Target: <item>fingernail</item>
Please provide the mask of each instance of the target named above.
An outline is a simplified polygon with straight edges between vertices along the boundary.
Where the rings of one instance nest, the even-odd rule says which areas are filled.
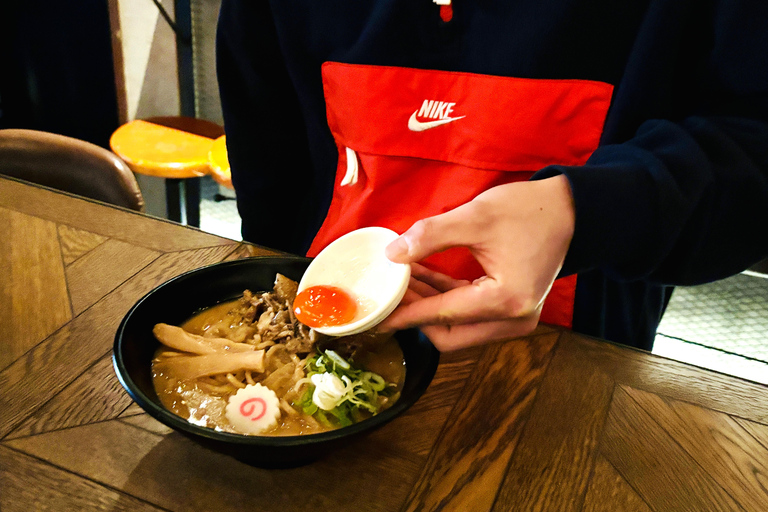
[[[409,250],[409,246],[405,237],[404,236],[400,236],[385,248],[385,256],[393,262],[400,263],[407,261]]]

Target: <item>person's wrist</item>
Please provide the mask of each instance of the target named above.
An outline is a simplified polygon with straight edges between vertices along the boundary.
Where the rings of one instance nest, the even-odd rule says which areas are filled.
[[[563,258],[567,251],[574,234],[576,217],[575,204],[571,187],[570,182],[565,175],[562,174],[534,182],[544,188],[544,196],[546,199],[546,207],[549,211],[549,220],[552,234],[555,241],[563,246]]]

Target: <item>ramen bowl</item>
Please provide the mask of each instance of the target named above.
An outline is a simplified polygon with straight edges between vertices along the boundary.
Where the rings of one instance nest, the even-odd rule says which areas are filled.
[[[162,405],[153,385],[151,362],[159,344],[152,332],[154,325],[160,322],[178,326],[200,310],[240,297],[245,289],[256,291],[272,290],[277,272],[299,282],[311,259],[301,257],[257,257],[219,263],[185,273],[162,284],[140,299],[124,317],[117,330],[113,350],[114,369],[121,383],[133,400],[154,419],[208,448],[234,457],[250,465],[269,468],[290,467],[310,463],[386,424],[412,406],[423,394],[434,376],[439,358],[438,352],[427,338],[415,329],[394,333],[405,358],[406,374],[400,397],[391,407],[370,418],[346,427],[320,433],[296,436],[255,436],[223,432],[193,424],[171,412]]]

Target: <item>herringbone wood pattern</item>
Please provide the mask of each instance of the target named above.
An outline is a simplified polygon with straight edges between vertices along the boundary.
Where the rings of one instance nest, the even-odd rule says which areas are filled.
[[[424,397],[404,415],[367,437],[313,464],[289,470],[260,470],[206,450],[148,417],[130,400],[115,377],[110,358],[114,333],[125,312],[145,293],[175,275],[214,262],[269,252],[147,217],[0,178],[0,225],[7,226],[0,242],[0,510],[176,510],[493,511],[516,510],[571,511],[768,511],[768,388],[545,326],[526,338],[443,355],[437,375]]]

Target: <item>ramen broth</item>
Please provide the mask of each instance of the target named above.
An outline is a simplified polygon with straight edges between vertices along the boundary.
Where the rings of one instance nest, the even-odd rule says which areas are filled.
[[[251,319],[244,309],[246,297],[217,305],[196,314],[181,325],[184,331],[207,338],[225,338],[234,342],[250,344],[265,352],[265,372],[243,371],[228,375],[216,375],[190,380],[180,379],[170,371],[162,371],[163,363],[185,354],[161,344],[153,361],[153,376],[155,389],[163,405],[175,414],[195,424],[227,432],[236,432],[224,414],[229,398],[245,385],[259,383],[272,389],[280,400],[280,416],[276,426],[258,435],[287,436],[311,434],[338,428],[338,425],[329,425],[304,412],[296,404],[311,384],[299,382],[305,375],[305,361],[318,353],[317,345],[321,343],[330,347],[340,346],[339,351],[354,350],[350,360],[357,368],[380,375],[387,384],[388,393],[380,397],[379,412],[389,407],[397,400],[405,378],[405,366],[403,354],[396,340],[390,335],[376,335],[368,333],[337,339],[324,337],[310,345],[297,345],[295,339],[287,338],[288,342],[273,340],[269,346],[269,330],[283,329],[276,337],[288,330],[288,325],[275,329],[273,323],[282,313],[275,314],[270,325],[266,323],[270,316],[262,312]],[[294,332],[309,333],[309,339],[317,335],[298,323],[291,314]],[[278,346],[284,342],[290,350]],[[366,411],[361,418],[372,415]]]

